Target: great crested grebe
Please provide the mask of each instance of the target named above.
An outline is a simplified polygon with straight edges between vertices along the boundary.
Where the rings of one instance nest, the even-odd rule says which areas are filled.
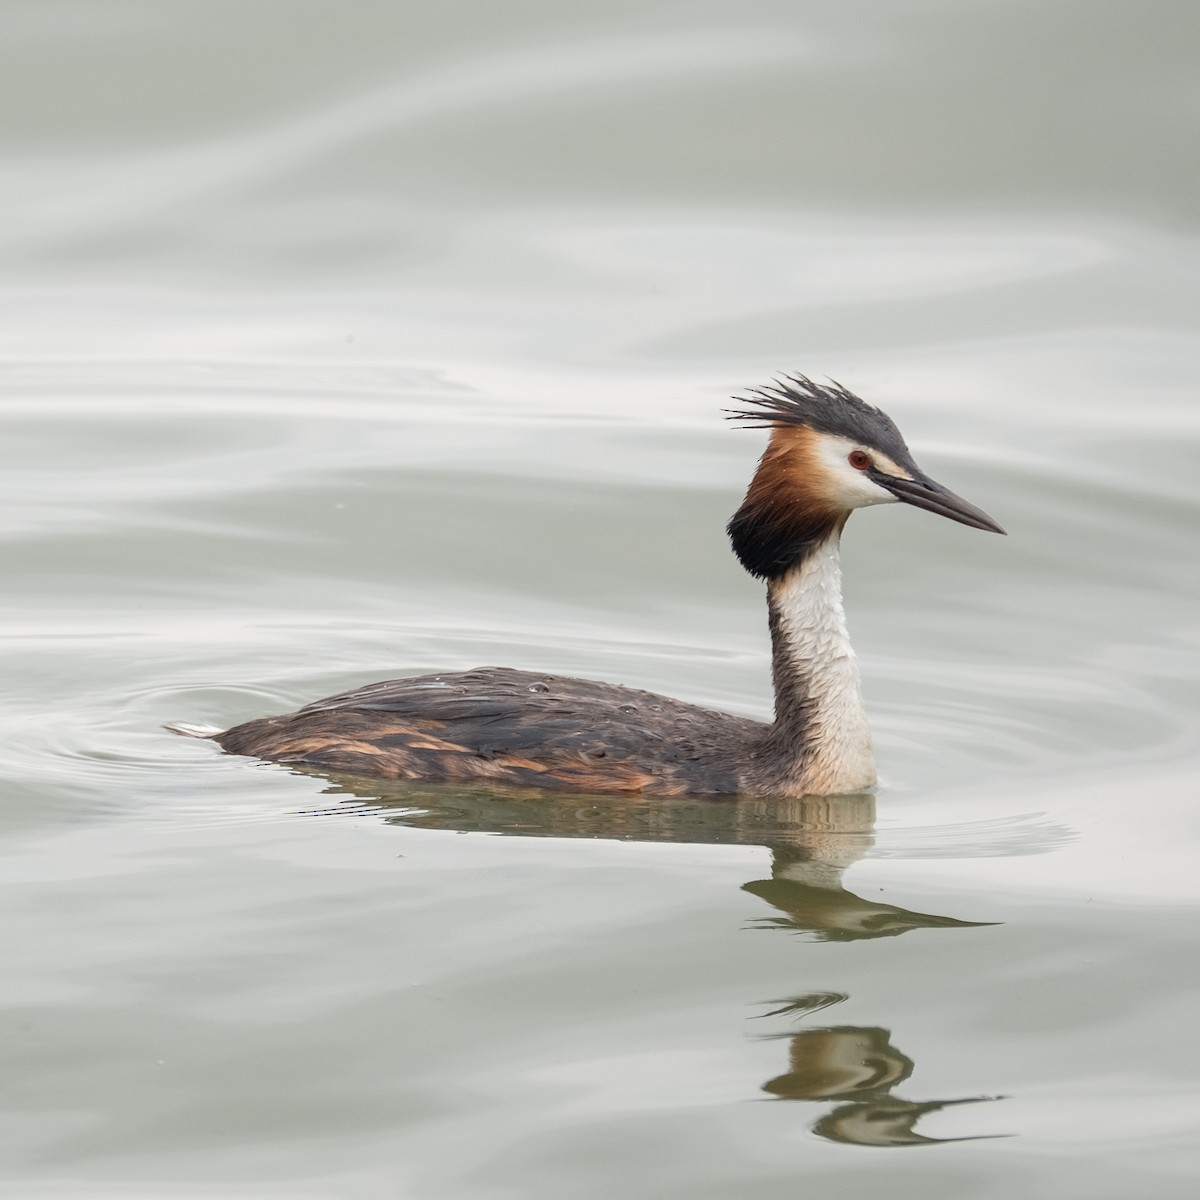
[[[482,781],[599,793],[825,795],[863,791],[875,783],[874,755],[842,603],[839,541],[852,509],[900,500],[975,528],[1005,533],[990,516],[929,478],[917,465],[892,419],[836,383],[825,387],[799,374],[750,392],[728,416],[772,433],[741,506],[727,526],[735,554],[748,572],[766,581],[775,697],[775,721],[769,724],[619,685],[504,668],[489,668],[384,681],[310,703],[294,713],[251,720],[223,732],[180,725],[171,731],[211,739],[230,753],[333,772],[393,780]]]

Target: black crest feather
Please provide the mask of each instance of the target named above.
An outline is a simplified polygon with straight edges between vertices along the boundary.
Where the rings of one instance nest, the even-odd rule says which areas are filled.
[[[908,449],[897,427],[887,414],[866,402],[835,381],[822,385],[802,374],[780,375],[771,385],[750,390],[747,395],[733,398],[740,408],[726,410],[728,419],[738,421],[748,428],[775,428],[789,426],[804,426],[820,432],[846,437],[881,450],[898,462],[904,462],[909,456]]]

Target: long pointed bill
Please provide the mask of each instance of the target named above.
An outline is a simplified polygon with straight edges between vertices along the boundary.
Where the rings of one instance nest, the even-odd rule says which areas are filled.
[[[881,472],[872,472],[871,478],[894,495],[901,501],[951,519],[964,525],[1004,535],[1006,531],[984,511],[929,478],[907,479],[900,478]]]

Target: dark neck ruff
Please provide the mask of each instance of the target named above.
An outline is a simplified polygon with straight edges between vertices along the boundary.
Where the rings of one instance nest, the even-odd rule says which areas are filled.
[[[726,526],[732,547],[743,567],[752,575],[769,582],[781,580],[805,562],[827,539],[840,533],[848,514],[830,505],[810,482],[821,474],[818,452],[809,430],[777,427],[763,453],[742,504]]]

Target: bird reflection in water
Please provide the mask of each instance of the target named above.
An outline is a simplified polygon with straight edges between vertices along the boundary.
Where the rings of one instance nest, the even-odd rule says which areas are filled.
[[[748,881],[742,889],[769,904],[776,913],[756,919],[752,927],[800,932],[817,941],[852,941],[897,936],[918,929],[965,929],[988,924],[916,911],[867,899],[845,888],[842,875],[874,847],[875,802],[873,796],[762,798],[546,795],[546,791],[408,784],[341,778],[324,794],[358,799],[362,804],[322,810],[328,812],[376,809],[386,822],[409,826],[521,836],[600,838],[645,842],[754,845],[768,847],[772,856],[771,878]],[[865,1146],[918,1145],[972,1139],[928,1137],[916,1131],[917,1120],[929,1113],[994,1097],[909,1102],[893,1093],[913,1073],[913,1061],[891,1045],[891,1031],[877,1027],[843,1025],[766,1035],[789,1039],[789,1070],[765,1083],[762,1089],[778,1098],[839,1104],[813,1124],[814,1133],[829,1140]],[[793,999],[763,1017],[806,1016],[848,998],[834,992]],[[1032,847],[1011,842],[991,853],[1029,853]],[[1058,830],[1041,830],[1051,843],[1063,836]]]
[[[965,928],[986,924],[910,910],[864,898],[842,886],[844,871],[867,855],[874,844],[875,802],[873,795],[791,798],[671,797],[632,795],[626,797],[549,794],[539,789],[467,788],[434,784],[390,784],[383,781],[342,777],[324,794],[356,797],[388,822],[407,826],[532,837],[570,837],[668,843],[755,845],[771,850],[771,878],[746,882],[744,890],[767,902],[781,915],[763,916],[755,925],[815,934],[818,940],[845,941],[894,936],[920,928]]]
[[[813,1131],[825,1139],[855,1145],[889,1147],[972,1140],[997,1134],[935,1139],[918,1132],[915,1127],[921,1116],[947,1108],[999,1098],[983,1096],[949,1100],[911,1101],[893,1094],[893,1089],[908,1081],[915,1063],[891,1044],[891,1031],[879,1027],[831,1026],[804,1030],[800,1033],[767,1035],[789,1039],[789,1070],[765,1083],[762,1090],[780,1099],[843,1103],[813,1124]],[[793,999],[763,1017],[791,1014],[807,1015],[849,998],[842,994],[820,993]]]
[[[846,941],[896,936],[918,928],[964,928],[987,924],[915,911],[870,900],[846,889],[841,881],[846,870],[865,856],[874,843],[874,797],[864,795],[839,798],[812,798],[797,802],[803,809],[793,814],[797,819],[796,825],[770,844],[772,855],[771,878],[744,883],[743,889],[765,901],[783,915],[760,918],[756,925],[761,928],[774,927],[812,933],[820,940]]]

